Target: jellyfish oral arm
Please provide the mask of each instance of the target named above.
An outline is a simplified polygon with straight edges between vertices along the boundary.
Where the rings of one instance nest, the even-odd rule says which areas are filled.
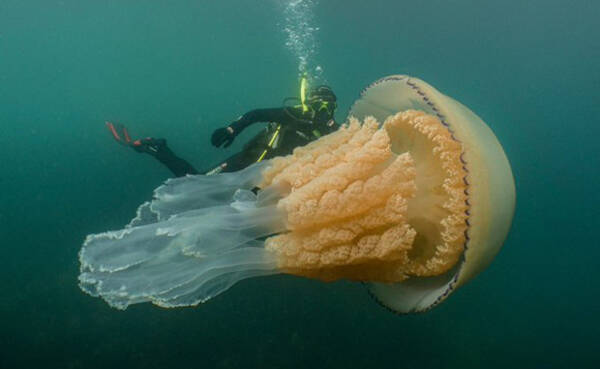
[[[238,281],[247,278],[280,273],[275,257],[264,249],[263,237],[286,230],[276,206],[280,188],[274,187],[256,195],[251,191],[242,188],[252,188],[259,180],[261,171],[269,163],[265,162],[240,172],[215,176],[190,176],[169,180],[155,191],[154,200],[141,206],[136,217],[129,226],[122,230],[88,236],[79,254],[81,266],[80,287],[89,294],[101,297],[115,308],[124,309],[135,303],[150,302],[163,307],[192,306],[205,301],[226,290]]]

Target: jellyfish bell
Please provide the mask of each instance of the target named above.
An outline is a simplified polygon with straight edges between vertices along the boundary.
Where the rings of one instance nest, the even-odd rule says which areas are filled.
[[[368,282],[373,296],[386,306],[398,312],[422,311],[432,307],[484,267],[494,257],[508,231],[514,206],[514,188],[511,171],[502,149],[489,129],[471,112],[419,80],[403,76],[393,76],[378,81],[366,89],[353,107],[347,124],[337,131],[294,151],[292,155],[258,163],[242,171],[211,176],[189,176],[169,180],[155,191],[153,200],[141,206],[135,219],[125,229],[88,236],[80,252],[80,286],[87,293],[104,298],[111,306],[122,309],[134,303],[149,302],[165,307],[197,305],[224,291],[242,279],[280,273],[285,273],[328,281],[343,279]]]
[[[501,145],[489,127],[476,115],[462,104],[443,94],[422,80],[404,75],[395,75],[380,79],[363,90],[360,97],[351,108],[350,115],[361,119],[367,116],[373,116],[381,121],[398,112],[413,109],[436,117],[451,136],[461,147],[461,162],[465,170],[464,187],[466,208],[464,249],[459,260],[454,267],[441,275],[428,277],[413,277],[399,283],[392,284],[372,283],[369,287],[372,294],[380,303],[397,312],[416,312],[426,310],[438,304],[457,288],[473,278],[490,263],[501,247],[508,233],[512,221],[515,204],[515,185],[510,165]],[[416,157],[418,148],[410,140],[410,135],[398,135],[395,150],[412,152]],[[425,153],[425,162],[432,153]],[[427,167],[421,167],[424,175]],[[417,166],[417,179],[419,176],[419,166]]]

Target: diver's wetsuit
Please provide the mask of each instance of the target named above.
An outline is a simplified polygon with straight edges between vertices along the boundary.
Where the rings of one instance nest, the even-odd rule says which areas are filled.
[[[324,110],[316,113],[311,111],[304,113],[301,107],[284,107],[280,108],[259,109],[248,112],[230,124],[235,136],[254,123],[263,122],[268,123],[267,127],[252,138],[241,151],[233,155],[209,170],[199,171],[186,161],[173,153],[166,145],[166,139],[144,139],[140,141],[145,147],[136,150],[149,153],[166,166],[177,177],[189,174],[213,174],[221,172],[231,172],[240,170],[260,160],[266,160],[276,156],[281,156],[291,154],[294,148],[305,145],[321,136],[335,131],[338,127],[337,123],[331,118],[331,114]]]
[[[175,176],[179,177],[188,174],[201,174],[194,167],[185,160],[175,155],[171,149],[167,147],[165,139],[158,139],[149,138],[140,140],[141,144],[139,147],[134,147],[136,151],[149,153],[168,168]]]

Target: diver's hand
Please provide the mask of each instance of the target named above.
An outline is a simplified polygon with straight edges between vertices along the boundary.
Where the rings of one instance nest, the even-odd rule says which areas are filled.
[[[212,146],[219,147],[223,146],[225,148],[231,145],[235,138],[236,134],[232,127],[228,126],[228,127],[216,129],[212,134],[211,139]]]

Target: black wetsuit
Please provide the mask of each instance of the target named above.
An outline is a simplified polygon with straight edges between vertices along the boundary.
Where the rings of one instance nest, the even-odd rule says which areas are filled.
[[[241,151],[231,156],[217,165],[207,170],[199,171],[186,161],[178,157],[167,147],[165,139],[152,139],[162,144],[153,146],[152,152],[145,150],[154,156],[178,177],[188,174],[212,174],[220,172],[231,172],[240,170],[260,160],[266,160],[276,156],[281,156],[291,154],[294,148],[305,145],[310,142],[336,130],[338,126],[332,118],[331,114],[326,109],[316,113],[311,111],[303,113],[300,107],[285,107],[280,108],[259,109],[248,112],[229,125],[237,135],[250,125],[260,122],[268,123],[267,127],[252,138]]]
[[[141,140],[141,142],[147,147],[143,148],[137,149],[136,150],[149,153],[164,165],[177,177],[183,176],[187,174],[201,174],[192,165],[185,160],[175,155],[171,149],[167,147],[165,139],[154,139],[150,138]]]

